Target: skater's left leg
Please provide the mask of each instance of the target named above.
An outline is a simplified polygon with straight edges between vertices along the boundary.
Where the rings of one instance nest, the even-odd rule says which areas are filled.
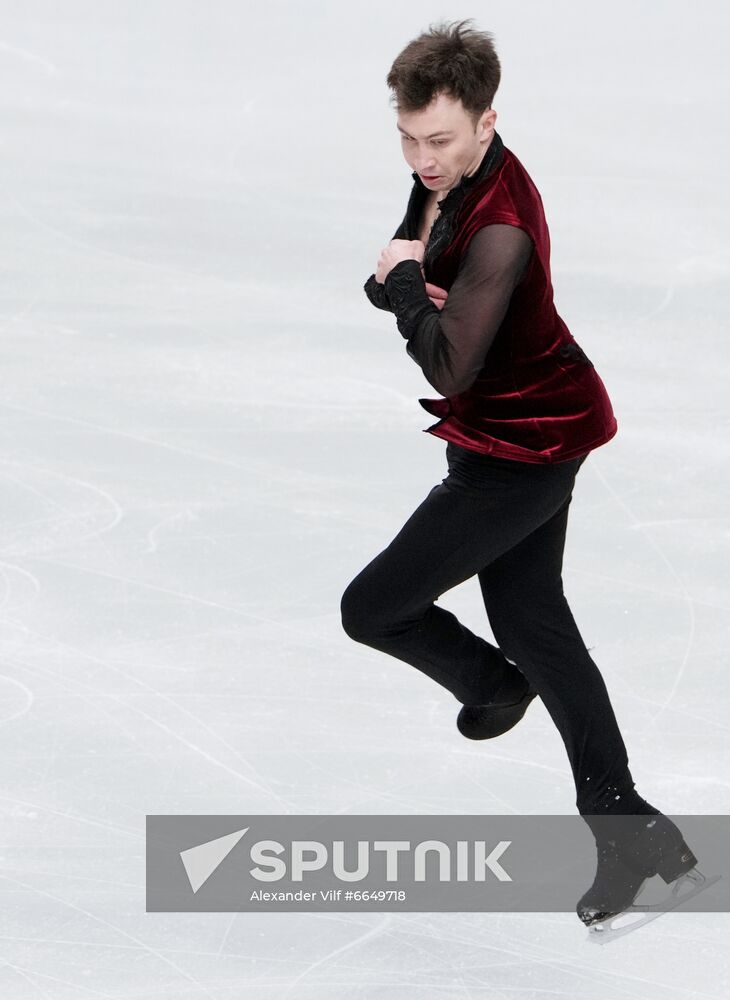
[[[646,803],[635,790],[625,747],[604,680],[581,636],[563,591],[562,564],[571,495],[554,515],[519,544],[482,569],[478,576],[492,631],[503,653],[514,661],[541,698],[558,729],[566,747],[575,780],[577,806],[580,813],[622,812],[627,813],[643,812]]]

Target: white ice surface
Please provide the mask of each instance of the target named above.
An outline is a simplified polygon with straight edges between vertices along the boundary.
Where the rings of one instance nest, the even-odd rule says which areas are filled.
[[[572,813],[575,793],[562,742],[540,702],[520,726],[491,745],[468,744],[455,732],[455,699],[412,668],[351,641],[341,628],[338,601],[347,582],[385,545],[445,470],[444,443],[421,431],[431,421],[416,397],[436,395],[408,356],[391,318],[369,306],[361,287],[403,212],[410,185],[383,79],[399,48],[435,19],[469,17],[495,34],[503,66],[496,128],[539,185],[551,227],[556,305],[608,386],[620,424],[617,437],[587,460],[576,487],[565,557],[565,593],[611,692],[639,790],[667,813],[728,813],[730,806],[728,719],[730,412],[728,408],[728,11],[723,3],[491,3],[254,4],[50,1],[3,4],[0,40],[2,262],[0,800],[0,995],[7,1000],[309,998],[561,998],[683,1000],[728,996],[727,914],[671,914],[606,949],[592,949],[572,914],[145,914],[144,829],[146,813]],[[441,599],[467,624],[491,638],[474,579]]]

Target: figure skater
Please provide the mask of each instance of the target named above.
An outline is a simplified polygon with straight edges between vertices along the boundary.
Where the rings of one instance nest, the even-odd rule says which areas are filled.
[[[568,516],[576,474],[590,452],[612,440],[618,425],[602,379],[555,309],[551,280],[549,234],[540,193],[523,165],[494,129],[498,113],[491,107],[502,72],[491,34],[465,27],[467,21],[433,27],[403,48],[385,79],[394,94],[402,151],[414,179],[404,218],[364,286],[372,304],[393,313],[407,352],[442,398],[418,400],[438,421],[424,430],[446,441],[447,477],[433,487],[393,539],[348,585],[341,599],[342,627],[351,638],[410,664],[451,692],[462,706],[456,719],[460,733],[471,739],[495,738],[517,724],[534,698],[539,696],[562,736],[575,782],[577,808],[593,831],[598,849],[597,878],[576,909],[587,925],[629,908],[644,878],[657,872],[670,883],[697,864],[676,825],[636,792],[625,747],[602,675],[583,641],[563,591],[562,566]],[[468,630],[453,614],[435,603],[442,594],[476,574],[497,646]],[[607,837],[598,821],[608,816],[625,818]]]

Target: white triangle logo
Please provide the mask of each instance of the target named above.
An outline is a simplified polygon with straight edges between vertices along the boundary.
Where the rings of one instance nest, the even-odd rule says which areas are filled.
[[[203,885],[236,845],[249,828],[243,829],[179,852],[192,889],[194,893]]]

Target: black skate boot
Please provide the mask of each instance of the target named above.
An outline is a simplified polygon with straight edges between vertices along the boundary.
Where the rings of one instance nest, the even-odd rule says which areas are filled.
[[[583,923],[590,927],[631,909],[645,880],[657,874],[668,884],[680,878],[696,866],[697,860],[676,825],[662,814],[630,816],[583,816],[595,836],[598,859],[594,882],[577,904],[576,911]]]
[[[462,735],[472,740],[483,740],[500,736],[515,726],[522,718],[532,700],[536,697],[537,693],[512,661],[505,659],[505,673],[501,684],[492,700],[484,704],[464,705],[459,712],[457,719],[457,727]]]

